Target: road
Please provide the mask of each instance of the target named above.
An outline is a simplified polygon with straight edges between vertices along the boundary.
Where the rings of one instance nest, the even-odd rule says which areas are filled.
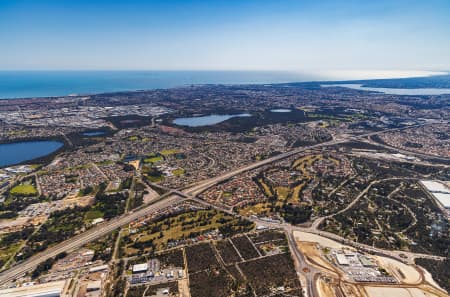
[[[151,204],[129,213],[101,224],[35,255],[15,266],[1,273],[0,274],[0,285],[12,280],[35,268],[36,266],[50,258],[54,257],[60,253],[73,250],[110,233],[116,229],[121,227],[139,218],[151,213],[154,213],[184,199],[183,197],[194,197],[205,190],[212,186],[239,174],[283,159],[292,156],[301,152],[321,147],[330,146],[346,142],[350,140],[356,140],[389,131],[399,130],[404,128],[398,128],[370,133],[352,137],[347,137],[337,138],[330,141],[305,147],[297,148],[261,161],[244,166],[218,176],[197,183],[181,191],[170,191],[162,195]],[[327,236],[337,236],[331,233]],[[184,194],[181,197],[177,194]]]
[[[437,256],[426,254],[417,253],[401,251],[390,250],[386,250],[378,248],[364,244],[355,242],[351,240],[346,239],[336,234],[324,231],[314,229],[310,227],[305,227],[295,226],[285,223],[272,222],[255,218],[251,218],[252,221],[261,226],[272,228],[284,229],[288,233],[296,231],[310,233],[318,235],[359,249],[369,253],[376,254],[383,256],[389,257],[410,264],[414,263],[414,259],[419,258],[423,258],[435,260],[444,260],[446,257]]]
[[[71,251],[99,238],[108,234],[122,226],[126,225],[139,218],[149,214],[153,213],[170,206],[177,202],[184,200],[185,198],[180,197],[170,192],[161,196],[159,200],[150,205],[107,222],[94,227],[79,235],[75,236],[70,239],[56,245],[36,255],[5,271],[0,274],[0,284],[3,284],[16,278],[35,268],[39,264],[63,252]]]
[[[318,144],[305,147],[297,148],[281,154],[268,158],[264,160],[247,165],[231,171],[222,175],[205,180],[195,184],[187,188],[183,189],[183,192],[187,194],[192,196],[196,196],[210,187],[233,177],[241,173],[252,170],[277,161],[284,159],[302,152],[308,150],[321,147],[330,146],[346,142],[349,141],[346,139],[336,139]]]
[[[54,257],[60,253],[73,250],[110,233],[116,229],[150,213],[156,212],[188,197],[194,197],[208,188],[243,172],[254,169],[291,156],[307,150],[327,146],[338,144],[346,141],[346,139],[339,139],[305,147],[295,149],[255,163],[241,167],[219,176],[199,182],[183,191],[170,191],[161,196],[153,203],[133,212],[130,212],[118,218],[103,223],[80,234],[39,253],[15,266],[1,273],[0,274],[0,285],[12,280],[35,268],[36,266],[50,258]]]
[[[306,280],[306,284],[302,285],[302,287],[306,287],[306,291],[307,297],[320,296],[317,292],[316,287],[314,283],[317,276],[320,275],[320,271],[315,267],[307,263],[305,259],[303,254],[299,250],[293,232],[288,232],[287,235],[288,243],[290,251],[294,258],[294,263],[296,267],[297,274],[303,274]]]
[[[372,132],[355,136],[348,135],[337,137],[330,141],[325,142],[309,146],[296,148],[281,154],[244,166],[223,174],[191,185],[182,189],[184,193],[192,196],[196,196],[210,187],[221,182],[225,181],[230,178],[244,172],[255,169],[274,162],[284,159],[302,152],[316,148],[336,145],[351,141],[364,141],[368,137],[369,137],[388,132],[398,131],[406,129],[428,125],[428,123],[405,127],[388,129],[380,131]]]
[[[355,199],[344,208],[337,212],[329,215],[317,218],[313,223],[311,227],[311,229],[318,229],[319,225],[326,219],[333,217],[337,215],[345,212],[353,207],[370,189],[373,185],[382,182],[396,180],[417,180],[413,178],[399,177],[392,177],[394,178],[389,178],[371,181],[368,186],[361,191],[355,198]]]
[[[368,253],[375,254],[395,259],[410,264],[414,264],[414,259],[419,258],[425,258],[435,260],[442,260],[445,258],[426,254],[398,251],[385,250],[349,240],[332,233],[315,229],[313,226],[307,227],[294,226],[287,223],[282,223],[264,220],[258,218],[252,217],[251,218],[245,217],[245,219],[249,220],[260,226],[277,229],[282,229],[287,233],[289,247],[295,261],[296,272],[304,276],[306,280],[306,284],[305,284],[307,296],[318,296],[316,291],[315,282],[320,274],[320,270],[307,263],[303,255],[299,250],[293,235],[294,231],[306,232],[318,235],[359,249]],[[174,190],[175,193],[187,199],[193,200],[197,202],[217,209],[224,212],[240,217],[242,217],[228,209],[220,207],[203,200],[179,191]],[[375,180],[358,195],[358,199],[364,195],[369,190],[372,185],[384,180]],[[404,178],[391,178],[386,180],[406,179]],[[303,268],[307,268],[308,271],[304,272]]]
[[[423,158],[428,159],[433,159],[442,161],[449,161],[450,159],[449,157],[435,155],[427,154],[410,150],[408,150],[401,148],[392,146],[379,142],[375,141],[369,136],[364,142],[374,145],[382,147],[390,150],[394,150],[400,153],[402,153],[408,155],[412,155]]]
[[[312,226],[308,227],[295,226],[288,223],[281,223],[277,221],[270,221],[261,219],[254,217],[244,217],[231,211],[228,209],[217,206],[206,201],[186,194],[185,193],[174,190],[174,193],[178,194],[186,199],[190,199],[207,206],[213,207],[221,211],[252,221],[257,225],[275,229],[284,229],[289,234],[295,231],[306,232],[322,236],[344,244],[358,248],[367,252],[394,258],[403,262],[413,263],[415,258],[425,258],[435,260],[441,260],[446,259],[443,257],[430,255],[428,254],[415,253],[411,252],[397,251],[386,250],[367,245],[349,240],[336,234],[324,231],[318,230]],[[380,180],[372,182],[374,184]]]

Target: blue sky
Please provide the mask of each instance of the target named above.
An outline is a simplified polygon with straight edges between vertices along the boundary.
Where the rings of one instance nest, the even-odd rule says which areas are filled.
[[[450,1],[446,0],[369,0],[315,1],[311,0],[207,1],[141,1],[135,0],[123,1],[79,0],[75,1],[17,0],[0,0],[0,70],[17,69],[127,69],[166,70],[286,70],[297,71],[320,70],[364,70],[368,69],[387,70],[450,70]]]

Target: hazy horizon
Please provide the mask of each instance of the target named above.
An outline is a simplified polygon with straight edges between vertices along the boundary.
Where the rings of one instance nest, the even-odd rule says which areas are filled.
[[[245,69],[235,70],[231,69],[227,70],[217,69],[210,70],[206,69],[198,69],[194,70],[190,69],[176,69],[172,70],[156,69],[4,69],[6,70],[0,69],[0,73],[41,72],[43,73],[48,72],[73,73],[79,72],[132,72],[143,73],[160,72],[199,73],[203,72],[218,73],[228,73],[232,72],[241,73],[277,73],[300,77],[304,76],[309,78],[305,80],[300,81],[343,80],[360,80],[383,79],[408,78],[426,77],[450,74],[450,71],[404,70],[337,70],[301,71],[279,70],[261,70]]]
[[[406,70],[442,71],[450,68],[450,17],[450,2],[441,0],[421,1],[318,1],[307,0],[295,1],[200,1],[196,0],[182,1],[110,1],[98,0],[62,1],[46,0],[38,1],[16,0],[1,0],[0,8],[0,70],[112,70],[215,71],[300,71],[304,72],[332,70],[339,71],[360,71],[373,68],[379,71]]]

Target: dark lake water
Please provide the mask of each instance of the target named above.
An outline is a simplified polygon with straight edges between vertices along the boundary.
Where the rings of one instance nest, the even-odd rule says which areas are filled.
[[[272,109],[269,111],[276,113],[287,113],[293,111],[290,109],[279,108],[277,109]]]
[[[54,152],[63,146],[63,143],[58,141],[25,141],[23,142],[10,143],[4,144],[0,144],[0,167],[8,166],[48,155]]]
[[[174,124],[183,126],[196,127],[212,125],[214,125],[235,117],[247,117],[251,116],[251,115],[247,113],[244,113],[240,114],[229,114],[223,115],[211,114],[213,115],[194,117],[178,118],[173,121]]]
[[[106,134],[105,132],[101,131],[95,131],[91,132],[85,132],[81,134],[84,136],[92,137],[95,136],[101,136]]]

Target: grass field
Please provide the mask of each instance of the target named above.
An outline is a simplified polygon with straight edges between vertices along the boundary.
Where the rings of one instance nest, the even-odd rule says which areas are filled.
[[[290,191],[291,190],[287,187],[278,187],[274,190],[276,190],[279,200],[281,200],[283,201],[287,199],[289,195]]]
[[[306,169],[306,168],[311,167],[314,162],[324,159],[322,154],[317,154],[319,155],[308,155],[296,160],[292,166],[292,168],[293,168],[301,172],[302,172],[305,177],[310,177],[309,173]]]
[[[159,156],[154,156],[156,157],[152,157],[146,158],[144,159],[144,163],[155,163],[163,161],[163,157]]]
[[[273,194],[270,188],[264,181],[264,179],[260,178],[259,177],[258,181],[263,188],[264,192],[264,194],[268,197],[272,197],[273,195]]]
[[[270,206],[271,204],[267,202],[268,203],[259,203],[252,205],[247,206],[239,209],[239,214],[245,216],[256,215],[270,212]]]
[[[307,184],[308,183],[304,182],[298,185],[293,188],[293,193],[289,202],[295,202],[299,201],[300,197],[300,194],[306,186]]]
[[[104,213],[98,210],[89,210],[85,215],[85,220],[90,221],[98,218],[102,218],[104,214]]]
[[[316,165],[328,168],[334,166],[340,166],[341,162],[338,158],[322,154],[309,154],[296,159],[290,164],[290,168],[276,168],[268,169],[256,177],[254,181],[267,198],[266,202],[260,202],[253,205],[245,205],[238,210],[241,215],[268,215],[275,211],[279,211],[279,209],[289,209],[289,212],[296,211],[300,208],[310,204],[310,200],[306,194],[310,195],[311,187],[316,187],[314,182],[322,178],[316,172]],[[292,173],[289,175],[284,175],[283,179],[288,181],[284,182],[275,181],[271,178],[271,174],[281,172],[286,169],[286,173]],[[283,216],[288,215],[285,212]]]
[[[16,242],[0,249],[0,268],[13,256],[18,252],[21,246],[24,241],[21,240],[21,241]]]
[[[164,149],[166,150],[162,150],[160,153],[161,155],[166,156],[172,155],[176,154],[180,152],[178,149]]]
[[[124,255],[130,256],[144,252],[149,252],[153,250],[160,250],[166,248],[170,241],[192,238],[210,231],[223,228],[228,229],[231,234],[252,230],[253,224],[243,226],[239,219],[228,214],[214,210],[198,210],[194,211],[189,211],[174,215],[169,218],[160,219],[148,225],[144,226],[134,234],[124,234],[125,239],[123,247]]]
[[[164,178],[163,176],[154,176],[149,175],[145,176],[147,177],[149,181],[155,183],[160,182],[165,179]]]
[[[185,173],[184,169],[180,168],[174,170],[173,169],[172,174],[176,176],[183,175]]]
[[[17,196],[34,196],[38,194],[38,192],[36,188],[33,185],[29,184],[21,184],[14,187],[10,190],[10,194]]]
[[[139,137],[137,136],[132,136],[128,137],[128,140],[131,141],[135,141],[139,140]]]
[[[217,213],[213,211],[201,210],[195,213],[183,214],[173,217],[173,222],[170,226],[166,225],[166,221],[163,221],[156,225],[161,225],[162,238],[159,233],[141,234],[139,241],[143,242],[151,240],[157,247],[162,247],[170,240],[182,238],[189,235],[192,232],[196,232],[201,233],[208,230],[213,230],[219,227],[219,221],[226,217],[230,219],[227,214],[224,218],[224,213]],[[185,222],[183,227],[182,222]],[[200,222],[204,222],[201,225]]]

